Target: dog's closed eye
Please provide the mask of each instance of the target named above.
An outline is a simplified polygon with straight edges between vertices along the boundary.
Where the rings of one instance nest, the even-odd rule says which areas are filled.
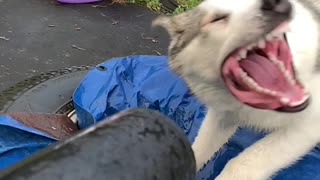
[[[223,22],[227,22],[229,15],[227,14],[220,14],[222,15],[217,15],[212,18],[210,22],[211,23]]]
[[[201,26],[203,31],[209,31],[213,28],[221,28],[225,27],[228,22],[229,18],[229,14],[216,14],[214,15],[208,16],[203,19],[202,24]]]

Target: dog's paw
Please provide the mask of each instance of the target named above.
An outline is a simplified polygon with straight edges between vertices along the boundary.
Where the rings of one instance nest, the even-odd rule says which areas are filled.
[[[237,162],[237,160],[235,159],[230,161],[229,162],[226,166],[225,166],[223,170],[218,176],[215,180],[267,180],[268,178],[269,177],[265,177],[265,174],[257,169],[257,168],[246,165],[244,165],[244,163]]]

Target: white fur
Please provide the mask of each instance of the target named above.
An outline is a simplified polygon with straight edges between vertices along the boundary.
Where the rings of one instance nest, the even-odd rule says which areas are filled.
[[[299,4],[295,2],[296,14],[290,26],[291,30],[288,36],[294,59],[295,66],[300,74],[300,78],[308,81],[307,89],[312,93],[313,101],[310,108],[299,115],[285,115],[274,112],[253,110],[249,107],[243,108],[242,112],[238,117],[240,121],[239,125],[245,125],[261,129],[274,131],[266,137],[250,147],[228,163],[222,172],[217,178],[217,180],[262,180],[266,179],[281,169],[293,163],[306,153],[318,143],[320,139],[320,135],[319,131],[320,127],[320,112],[318,107],[320,107],[320,76],[312,74],[311,70],[317,57],[318,37],[318,26],[309,12]],[[198,169],[200,169],[212,156],[228,139],[233,133],[237,126],[226,129],[220,128],[214,125],[219,123],[219,116],[214,116],[215,108],[209,108],[208,113],[200,129],[197,137],[193,145]],[[262,120],[261,117],[269,117],[265,120]]]
[[[170,59],[170,65],[174,70],[179,66],[179,73],[199,99],[206,104],[208,111],[192,147],[194,151],[198,170],[203,167],[214,154],[231,137],[238,127],[252,127],[258,130],[264,130],[270,132],[267,136],[246,149],[236,157],[229,161],[217,179],[222,180],[266,180],[281,169],[285,168],[294,163],[314,147],[320,140],[320,74],[313,69],[319,59],[319,22],[302,3],[307,2],[314,6],[320,14],[320,4],[316,0],[292,1],[295,13],[290,23],[291,31],[288,35],[289,41],[298,78],[312,98],[308,108],[300,112],[294,113],[281,113],[276,111],[257,109],[243,104],[234,98],[221,82],[221,64],[227,55],[236,48],[253,41],[265,33],[259,28],[268,25],[269,21],[264,18],[260,11],[261,0],[206,0],[195,9],[204,13],[204,17],[199,17],[205,20],[222,12],[230,14],[228,23],[210,24],[200,28],[198,35],[184,48]],[[171,25],[170,20],[166,19],[167,29],[183,28],[186,23],[189,27],[192,22],[176,21]],[[173,40],[170,47],[174,47],[176,39],[175,34],[171,33]],[[193,26],[200,26],[196,22]],[[172,17],[179,19],[183,14],[178,17]],[[195,13],[191,11],[186,13]]]
[[[311,69],[314,64],[312,63],[305,63],[305,59],[307,55],[309,60],[316,60],[317,52],[318,49],[314,47],[319,47],[319,42],[317,41],[319,38],[317,23],[312,16],[311,13],[300,4],[294,1],[296,14],[290,25],[291,32],[290,30],[287,34],[288,40],[290,44],[290,47],[292,50],[295,66],[300,68],[301,73],[300,78],[304,78],[308,79],[308,77],[303,77],[310,75],[309,69]]]

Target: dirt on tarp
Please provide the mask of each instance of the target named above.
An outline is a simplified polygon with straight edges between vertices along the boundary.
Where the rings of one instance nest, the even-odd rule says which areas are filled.
[[[20,112],[17,112],[13,113],[9,113],[5,115],[9,116],[14,119],[27,126],[41,131],[46,133],[54,138],[58,139],[59,140],[63,140],[70,137],[72,135],[79,130],[79,129],[76,124],[72,122],[72,121],[68,116],[59,114],[44,114],[36,113]]]
[[[131,55],[163,55],[167,54],[168,38],[167,34],[162,28],[152,29],[151,21],[158,15],[145,7],[136,5],[125,5],[111,4],[111,1],[104,1],[99,3],[89,4],[62,4],[52,0],[1,0],[0,6],[0,91],[20,81],[38,74],[67,67],[80,65],[97,64],[107,59],[115,57]]]

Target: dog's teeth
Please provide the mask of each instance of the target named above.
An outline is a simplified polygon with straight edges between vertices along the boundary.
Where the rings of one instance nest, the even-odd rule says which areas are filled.
[[[271,34],[267,34],[266,37],[266,39],[267,41],[271,41],[273,38]]]
[[[289,72],[289,71],[286,70],[284,63],[276,58],[275,56],[271,55],[269,58],[272,62],[278,66],[280,70],[284,75],[291,85],[295,85],[296,83],[296,82]]]
[[[263,93],[263,88],[258,86],[257,85],[256,89],[258,92]]]
[[[282,32],[280,35],[279,33],[276,37],[280,39],[284,39],[284,34]]]
[[[290,74],[289,71],[285,70],[284,74],[287,79],[291,85],[296,85],[296,82]]]
[[[284,25],[276,29],[274,32],[278,34],[280,33],[281,34],[288,32],[291,30],[289,24],[285,24],[287,25]]]
[[[238,62],[239,60],[240,62],[241,58],[240,56],[236,56],[235,58]]]
[[[275,92],[267,89],[265,89],[262,91],[266,94],[274,96]]]
[[[264,41],[263,39],[258,42],[258,47],[262,49],[264,49],[266,45],[265,39]]]
[[[264,88],[258,85],[253,79],[248,76],[246,72],[245,72],[241,69],[239,69],[239,73],[241,78],[242,78],[243,82],[245,82],[247,86],[253,89],[258,92],[269,95],[273,96],[277,96],[277,92]]]
[[[264,89],[261,91],[265,94],[268,94],[269,92],[269,90],[268,89]]]
[[[286,105],[291,101],[287,98],[284,97],[280,99],[280,102],[285,105]]]
[[[240,51],[240,57],[243,59],[247,57],[247,50],[244,49]]]
[[[284,36],[283,33],[275,33],[273,34],[274,38],[279,39],[283,39]]]
[[[246,49],[248,50],[252,50],[254,46],[255,45],[248,45]]]
[[[308,95],[305,95],[302,100],[295,102],[290,103],[289,106],[294,107],[300,105],[306,101],[309,97]]]
[[[269,55],[269,59],[274,63],[278,65],[279,64],[279,60],[273,55]]]
[[[271,90],[270,95],[275,96],[277,95],[277,92],[273,91],[272,92]]]
[[[281,71],[285,74],[286,74],[286,71],[285,66],[283,62],[278,60],[278,65]]]
[[[244,72],[240,67],[239,69],[239,73],[241,78],[244,78],[246,76],[246,72]]]
[[[248,84],[249,82],[251,86],[254,86],[254,80],[250,78],[248,78],[247,80]]]
[[[285,25],[287,26],[284,26],[281,30],[283,33],[288,32],[292,31],[291,30],[290,26],[289,25]]]

